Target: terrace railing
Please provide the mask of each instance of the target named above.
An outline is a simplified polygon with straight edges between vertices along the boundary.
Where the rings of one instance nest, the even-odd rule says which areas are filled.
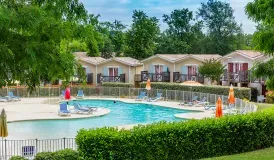
[[[32,140],[6,140],[0,141],[0,159],[2,160],[8,159],[12,156],[24,156],[28,158],[34,157],[37,153],[42,152],[52,152],[68,148],[76,150],[77,146],[74,138],[63,138],[61,139],[56,139],[40,140],[36,139]],[[87,87],[83,88],[75,87],[71,87],[71,95],[76,96],[79,89],[83,90],[86,98],[92,97],[109,98],[130,98],[134,99],[143,91],[147,90],[143,88],[133,88],[111,87]],[[194,96],[198,96],[198,101],[205,97],[207,101],[214,105],[219,97],[221,98],[224,105],[228,105],[227,103],[228,95],[221,95],[189,91],[171,90],[156,89],[152,89],[149,93],[148,97],[155,97],[157,93],[162,93],[162,95],[166,101],[179,101],[186,102],[190,101]],[[13,91],[14,94],[21,97],[47,97],[49,103],[53,102],[52,99],[58,99],[61,94],[62,89],[58,87],[42,87],[31,93],[25,88],[4,88],[0,89],[0,96],[6,96],[8,91]],[[235,109],[237,109],[239,113],[243,111],[246,113],[250,112],[254,112],[257,110],[257,106],[253,103],[236,98]]]
[[[200,74],[193,75],[187,74],[180,74],[180,72],[173,72],[173,82],[181,83],[187,81],[195,81],[200,83],[204,83],[204,76],[203,76]]]
[[[107,82],[120,82],[125,83],[125,74],[120,74],[120,76],[105,76],[100,73],[98,74],[97,75],[97,81],[98,83]]]
[[[149,80],[147,79],[149,78],[151,82],[170,82],[170,72],[154,73],[150,73],[147,71],[141,71],[141,82]],[[134,79],[137,80],[138,80],[139,79]],[[139,81],[135,81],[137,82]]]

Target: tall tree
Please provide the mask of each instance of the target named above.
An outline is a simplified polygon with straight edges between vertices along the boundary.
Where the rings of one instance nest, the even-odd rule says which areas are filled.
[[[126,39],[127,47],[125,52],[125,56],[129,56],[140,60],[148,57],[153,55],[154,51],[155,51],[156,47],[155,41],[160,31],[159,29],[158,20],[156,17],[149,17],[142,11],[140,11],[134,10],[132,18],[133,18],[133,23],[130,28],[126,34]]]
[[[253,40],[255,47],[255,49],[259,50],[263,52],[267,55],[272,56],[274,55],[274,19],[273,4],[273,0],[254,0],[254,1],[247,4],[246,8],[246,12],[249,18],[259,24],[256,31],[253,36]],[[254,66],[253,71],[256,77],[260,77],[264,76],[269,78],[266,82],[268,90],[274,90],[274,61],[273,57],[270,61],[266,62],[260,62]]]
[[[12,80],[18,80],[22,83],[27,84],[30,90],[34,90],[36,86],[40,84],[40,80],[47,78],[48,80],[61,79],[67,80],[74,74],[75,70],[74,68],[75,64],[74,56],[69,52],[61,52],[60,44],[63,39],[70,39],[76,35],[72,34],[77,30],[75,24],[80,21],[85,23],[85,11],[81,14],[77,14],[83,11],[82,4],[76,0],[64,1],[66,4],[55,5],[58,3],[53,4],[48,0],[41,1],[31,0],[33,1],[25,0],[17,1],[3,0],[0,3],[0,18],[1,22],[0,29],[0,56],[0,86],[6,85],[6,82],[11,83]],[[74,6],[72,7],[62,7],[64,6]],[[52,8],[58,9],[53,11]]]
[[[189,9],[183,9],[179,10],[175,10],[169,15],[163,15],[163,22],[168,24],[168,29],[160,36],[157,49],[157,53],[168,53],[172,54],[181,53],[200,53],[199,48],[201,47],[197,47],[197,44],[202,37],[203,37],[202,28],[202,24],[200,21],[196,21],[193,16],[193,12],[188,10]]]
[[[217,54],[224,55],[236,49],[235,43],[237,43],[235,34],[236,35],[240,33],[241,33],[241,27],[237,24],[233,15],[234,10],[231,7],[229,3],[213,0],[208,0],[207,4],[203,2],[201,8],[199,8],[197,13],[199,18],[200,17],[207,28],[207,35],[208,35],[204,41],[207,42],[204,46],[204,52]]]

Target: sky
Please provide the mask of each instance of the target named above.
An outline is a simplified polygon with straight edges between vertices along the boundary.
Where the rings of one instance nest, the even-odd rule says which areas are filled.
[[[109,21],[113,22],[116,19],[129,26],[132,22],[132,18],[133,10],[142,10],[149,16],[153,16],[157,17],[160,21],[160,26],[161,30],[167,29],[167,25],[162,22],[162,18],[163,14],[170,14],[173,10],[178,9],[187,8],[192,11],[196,12],[201,5],[202,2],[207,2],[207,0],[78,0],[83,3],[90,14],[95,14],[95,15],[99,14],[102,16],[98,19],[101,21]],[[247,15],[245,15],[245,7],[247,3],[254,0],[220,0],[229,3],[234,10],[234,15],[237,22],[242,25],[243,31],[246,33],[253,33],[256,29],[256,24],[252,22],[252,21],[248,19]]]

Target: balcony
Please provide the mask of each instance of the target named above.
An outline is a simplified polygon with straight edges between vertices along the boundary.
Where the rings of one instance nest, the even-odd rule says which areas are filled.
[[[136,74],[134,78],[135,78],[135,82],[141,82],[149,80],[147,79],[149,78],[151,82],[170,82],[170,72],[154,73],[148,73],[148,71],[141,71],[141,74]]]
[[[125,83],[125,74],[120,74],[120,76],[105,76],[100,73],[98,74],[97,75],[97,83],[110,82],[118,82]]]
[[[237,72],[231,72],[229,73],[230,77],[230,82],[237,83],[264,83],[266,79],[266,77],[256,78],[252,76],[251,71],[241,71]],[[221,81],[228,81],[228,75],[227,70],[224,70],[224,73],[222,77],[221,76]]]
[[[93,73],[90,73],[86,75],[87,77],[87,84],[93,84]]]
[[[173,82],[180,83],[187,81],[195,81],[203,84],[204,82],[204,76],[203,76],[200,74],[193,75],[187,74],[180,74],[180,72],[173,72]]]

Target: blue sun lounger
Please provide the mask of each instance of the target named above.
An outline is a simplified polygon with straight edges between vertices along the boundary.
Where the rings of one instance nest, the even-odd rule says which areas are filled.
[[[22,99],[18,96],[16,96],[12,93],[14,92],[8,92],[8,96],[7,97],[13,100],[17,100],[20,101]]]
[[[67,108],[67,104],[63,103],[64,104],[60,104],[60,108],[58,114],[58,115],[62,116],[66,115],[64,116],[70,116],[71,114],[71,113]]]
[[[137,101],[142,101],[146,99],[147,98],[149,97],[146,96],[146,92],[141,92],[139,96],[134,100]]]
[[[91,114],[92,112],[97,110],[97,107],[82,107],[78,102],[74,102],[73,104],[75,113],[86,113]]]
[[[156,97],[152,98],[151,98],[147,101],[151,102],[155,102],[159,100],[163,100],[164,98],[163,96],[162,98],[162,93],[157,93]]]
[[[78,90],[78,92],[76,98],[80,98],[78,99],[83,98],[84,98],[84,94],[83,90]]]

